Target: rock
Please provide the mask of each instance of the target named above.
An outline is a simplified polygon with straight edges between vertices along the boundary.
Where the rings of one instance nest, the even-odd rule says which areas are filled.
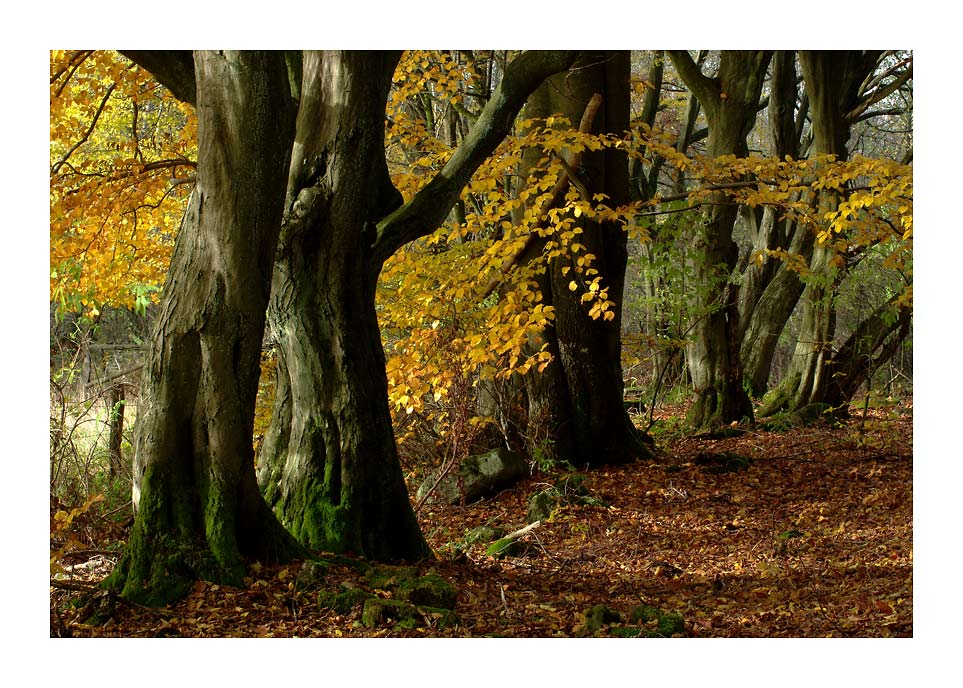
[[[443,477],[428,500],[456,504],[463,500],[467,503],[473,502],[499,489],[512,485],[529,472],[529,467],[524,458],[503,448],[498,448],[484,454],[476,455],[467,458]],[[429,477],[418,489],[416,499],[421,500],[434,484],[437,478],[437,474]]]
[[[615,623],[621,622],[621,615],[616,611],[604,605],[598,604],[582,614],[582,622],[575,630],[576,637],[587,637],[594,636],[600,632],[604,626]]]

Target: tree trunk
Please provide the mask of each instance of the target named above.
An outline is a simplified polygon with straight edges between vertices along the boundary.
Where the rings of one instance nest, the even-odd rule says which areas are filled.
[[[146,366],[135,440],[134,497],[137,515],[127,548],[109,583],[127,598],[146,604],[163,604],[184,595],[197,578],[240,586],[245,572],[242,556],[274,561],[302,552],[299,546],[285,533],[260,496],[254,475],[252,437],[260,352],[274,256],[282,212],[297,102],[291,97],[284,52],[199,52],[195,55],[199,146],[198,180],[177,239]]]
[[[279,349],[278,392],[271,429],[260,456],[259,476],[263,490],[282,522],[301,543],[313,549],[352,553],[375,559],[416,559],[431,555],[410,506],[391,427],[384,357],[374,303],[379,266],[363,248],[372,243],[374,222],[402,204],[388,177],[384,153],[384,108],[398,54],[330,51],[306,53],[297,139],[289,183],[289,199],[293,204],[284,225],[275,267],[269,319]]]
[[[278,253],[269,318],[280,353],[280,395],[259,467],[260,485],[283,521],[301,542],[310,547],[352,552],[373,559],[417,559],[431,555],[412,511],[396,450],[387,395],[387,378],[375,303],[375,287],[383,262],[406,243],[431,233],[445,219],[472,173],[506,135],[525,99],[545,76],[570,66],[575,54],[548,52],[523,53],[506,68],[504,77],[466,138],[442,170],[406,205],[389,180],[384,147],[385,108],[392,75],[400,53],[327,51],[306,53],[297,135],[288,186],[288,209]]]
[[[760,414],[769,415],[784,410],[796,410],[813,403],[829,403],[829,391],[832,387],[832,374],[827,365],[833,357],[833,342],[835,331],[835,307],[833,300],[835,288],[844,276],[842,270],[831,266],[835,253],[832,247],[815,245],[810,261],[810,274],[802,294],[802,323],[798,342],[787,375],[766,396]],[[800,51],[800,61],[812,110],[813,154],[834,154],[838,160],[846,160],[851,123],[846,115],[859,104],[859,87],[874,69],[879,55],[878,51]],[[839,200],[834,193],[825,190],[817,200],[820,218],[835,208]]]
[[[126,400],[124,381],[119,381],[110,387],[109,394],[109,435],[108,448],[110,477],[114,478],[120,475],[123,465],[123,456],[122,452],[125,404]]]
[[[739,209],[719,194],[709,199],[711,206],[703,215],[703,222],[692,227],[688,239],[696,288],[693,297],[693,324],[687,349],[687,362],[696,396],[687,416],[687,423],[694,429],[713,427],[753,417],[752,405],[743,387],[740,352],[739,287],[731,278],[738,260],[738,249],[731,235]],[[708,120],[708,154],[714,157],[725,155],[746,156],[747,150],[746,138],[755,121],[762,85],[772,53],[767,51],[721,51],[718,76],[707,78],[686,51],[667,51],[684,81],[700,102]]]
[[[586,221],[582,218],[579,240],[596,259],[592,266],[598,271],[614,305],[614,319],[590,318],[582,301],[583,289],[571,290],[570,283],[577,277],[572,257],[553,258],[540,282],[545,304],[555,307],[555,325],[544,333],[554,360],[540,373],[532,372],[527,379],[530,422],[542,424],[548,431],[530,430],[529,435],[551,437],[555,456],[578,466],[627,462],[652,455],[651,439],[634,427],[624,407],[621,362],[621,331],[622,299],[627,261],[627,236],[619,224]],[[620,134],[628,129],[629,55],[622,50],[584,56],[572,72],[549,79],[530,99],[525,117],[547,117],[560,112],[573,122],[579,121],[594,94],[602,94],[602,105],[592,130]],[[577,166],[579,181],[591,195],[603,192],[612,208],[629,201],[628,161],[623,152],[610,149],[596,153],[586,153]]]

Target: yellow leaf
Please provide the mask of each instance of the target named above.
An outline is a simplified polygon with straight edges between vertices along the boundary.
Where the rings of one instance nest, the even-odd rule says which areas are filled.
[[[576,282],[575,281],[571,281],[568,286],[569,290],[573,292],[577,290],[578,286]]]

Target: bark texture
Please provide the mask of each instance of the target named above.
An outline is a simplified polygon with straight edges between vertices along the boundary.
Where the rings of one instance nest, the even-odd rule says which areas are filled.
[[[553,258],[539,282],[545,304],[555,307],[555,325],[544,333],[554,360],[542,373],[531,373],[526,380],[530,424],[542,425],[544,429],[529,429],[528,436],[549,437],[556,457],[577,466],[622,463],[653,455],[651,439],[634,427],[624,407],[621,362],[621,317],[627,255],[627,236],[620,224],[589,221],[582,218],[579,224],[582,230],[579,240],[596,259],[593,265],[609,290],[609,297],[614,303],[614,320],[590,319],[581,300],[581,290],[573,291],[568,286],[575,276],[575,260],[570,256]],[[550,78],[530,99],[524,116],[542,118],[561,113],[574,123],[582,120],[591,99],[600,96],[602,103],[590,131],[623,134],[629,127],[629,57],[626,51],[608,51],[584,55],[570,72]],[[577,183],[590,195],[604,192],[613,208],[629,201],[629,165],[623,152],[611,150],[585,153],[577,163]]]
[[[376,559],[417,559],[431,555],[412,511],[397,454],[387,399],[385,362],[375,310],[375,286],[383,262],[406,243],[432,233],[451,210],[472,173],[506,135],[528,94],[550,73],[569,67],[576,53],[550,52],[524,53],[512,62],[471,131],[444,168],[406,205],[389,180],[384,149],[384,122],[387,94],[399,53],[324,51],[304,54],[302,101],[287,193],[288,209],[278,253],[270,311],[271,329],[280,349],[278,400],[259,460],[258,476],[263,492],[287,527],[308,547],[349,552]]]
[[[829,391],[834,387],[831,365],[834,355],[833,345],[836,317],[833,294],[843,275],[843,271],[830,265],[835,254],[831,246],[814,245],[810,261],[810,276],[802,293],[802,321],[799,338],[789,369],[779,384],[766,395],[760,414],[769,415],[784,410],[797,410],[812,403],[828,403],[838,395]],[[860,87],[874,71],[880,51],[800,51],[799,58],[805,81],[812,114],[813,154],[834,154],[838,160],[845,160],[852,121],[848,115],[857,110],[860,103]],[[820,218],[839,204],[837,195],[826,190],[817,200]],[[843,401],[837,398],[836,407]]]
[[[375,559],[417,559],[430,554],[411,509],[394,442],[387,397],[385,362],[374,305],[376,281],[381,267],[368,249],[374,242],[376,221],[401,205],[401,198],[390,182],[384,155],[384,108],[398,54],[329,51],[305,54],[301,107],[288,187],[289,208],[276,258],[269,324],[279,352],[278,391],[271,428],[259,457],[259,482],[281,520],[299,541],[310,548],[353,553]]]
[[[260,354],[273,260],[280,225],[296,108],[288,83],[284,53],[198,52],[195,56],[199,134],[198,183],[190,201],[175,248],[143,378],[141,410],[136,429],[134,472],[136,518],[128,546],[109,583],[127,598],[148,604],[163,604],[184,594],[197,578],[240,585],[244,573],[243,556],[275,561],[302,551],[283,530],[259,494],[253,467],[252,433]]]
[[[731,235],[739,209],[720,194],[710,200],[710,209],[703,214],[702,223],[691,227],[688,240],[695,283],[700,286],[693,295],[694,322],[686,352],[695,398],[687,417],[688,424],[695,429],[707,428],[753,417],[752,404],[743,388],[742,369],[740,354],[739,287],[731,278],[737,264],[738,249]],[[746,139],[754,123],[766,70],[772,56],[771,51],[721,51],[718,74],[714,77],[706,77],[686,51],[667,51],[684,81],[700,102],[708,120],[708,154],[714,157],[724,155],[746,156],[747,150]]]

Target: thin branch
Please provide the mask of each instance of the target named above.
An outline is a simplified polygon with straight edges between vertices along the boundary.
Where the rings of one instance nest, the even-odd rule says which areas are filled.
[[[116,84],[111,84],[104,96],[93,118],[87,131],[82,138],[71,147],[62,159],[52,167],[51,174],[57,174],[59,170],[66,162],[73,153],[82,145],[87,142],[95,127],[111,95],[116,87]]]

